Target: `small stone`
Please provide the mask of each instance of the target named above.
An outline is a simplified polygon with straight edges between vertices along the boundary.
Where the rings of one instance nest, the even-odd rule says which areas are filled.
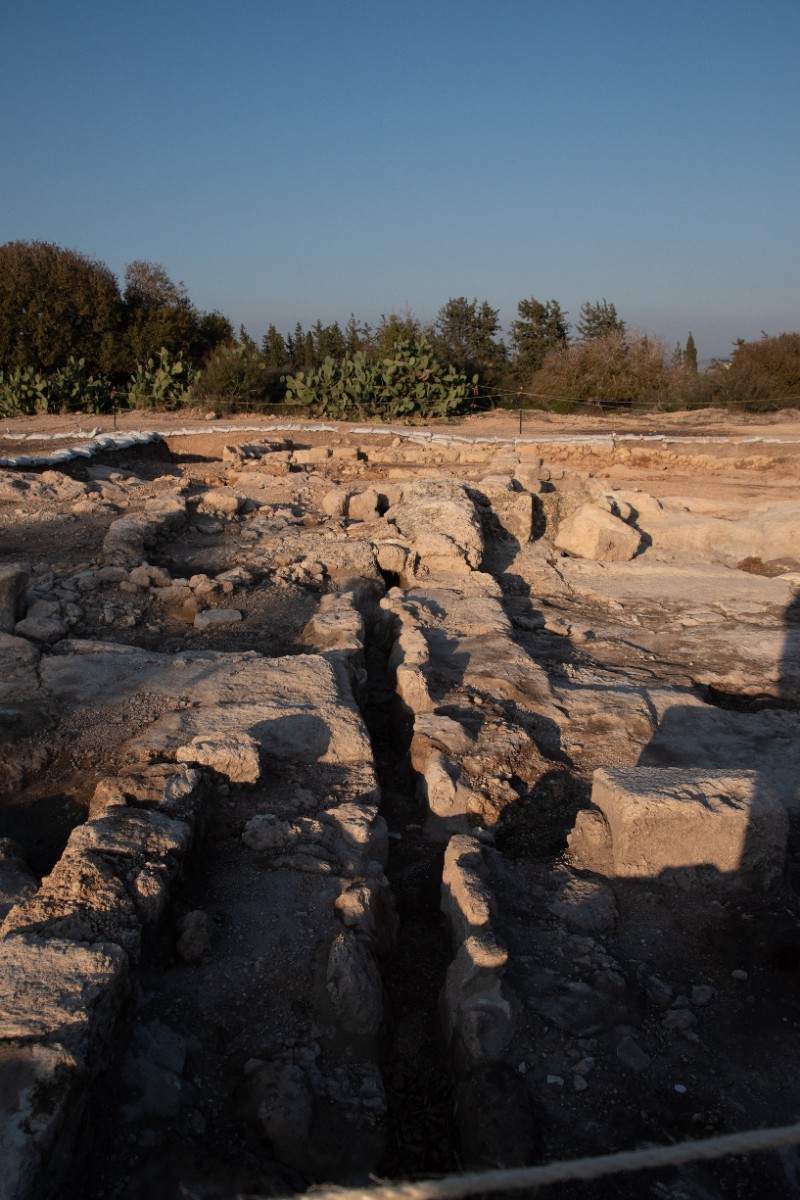
[[[663,1028],[678,1032],[687,1030],[693,1027],[697,1022],[696,1016],[687,1008],[675,1008],[666,1014],[661,1023]]]
[[[746,981],[748,978],[748,972],[742,969],[734,969],[731,973],[731,978],[738,981]]]
[[[194,619],[194,628],[200,631],[204,631],[236,624],[242,620],[242,614],[239,610],[231,609],[209,609],[197,614]]]
[[[573,1077],[573,1087],[576,1092],[580,1092],[587,1089],[588,1085],[586,1080],[582,1075],[574,1074]]]
[[[644,982],[644,988],[648,998],[653,1005],[658,1008],[667,1008],[670,1004],[674,994],[673,989],[669,984],[662,980],[657,976],[651,976]]]
[[[638,1044],[632,1037],[626,1037],[621,1040],[616,1049],[617,1058],[625,1066],[636,1073],[643,1071],[651,1064],[651,1058]]]
[[[694,985],[691,990],[691,1003],[698,1007],[704,1007],[716,996],[716,990],[709,985]]]
[[[679,1094],[685,1094],[687,1090],[684,1084],[678,1083],[674,1085],[674,1091]]]
[[[199,962],[211,948],[208,926],[208,916],[201,910],[193,910],[179,920],[178,927],[180,934],[176,947],[179,957],[185,962]]]
[[[559,1087],[564,1087],[564,1077],[557,1075],[547,1075],[546,1080],[547,1084]]]

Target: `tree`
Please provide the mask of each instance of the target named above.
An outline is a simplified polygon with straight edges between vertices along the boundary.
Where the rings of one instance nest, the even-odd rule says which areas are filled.
[[[278,372],[286,370],[290,361],[290,352],[286,342],[281,334],[277,330],[274,324],[270,324],[262,340],[262,353],[269,370]]]
[[[289,347],[291,367],[293,372],[301,371],[305,369],[305,356],[306,336],[301,323],[297,321],[293,334],[287,338],[287,349]]]
[[[660,341],[645,337],[630,338],[617,329],[601,336],[551,350],[545,355],[542,365],[533,377],[532,387],[535,392],[556,399],[576,401],[594,401],[610,404],[630,404],[636,401],[651,401],[665,392],[670,378],[665,363],[666,351]]]
[[[554,348],[567,347],[569,339],[568,334],[567,315],[555,299],[544,303],[533,298],[518,302],[518,319],[513,322],[511,328],[511,341],[514,353],[514,372],[521,381],[526,382],[534,372],[540,368],[548,351]]]
[[[124,311],[116,278],[105,265],[77,251],[64,249],[52,243],[16,241],[0,245],[0,370],[7,372],[20,367],[49,374],[65,367],[70,357],[84,358],[87,371],[111,373],[119,370]]]
[[[257,346],[255,341],[249,333],[244,325],[245,324],[240,324],[238,339],[239,343],[251,352],[257,352]]]
[[[578,334],[582,340],[587,341],[616,332],[624,335],[625,329],[625,323],[619,318],[614,304],[604,299],[593,303],[585,302],[580,309],[580,318],[577,325]]]
[[[412,342],[422,334],[422,327],[420,323],[407,308],[402,315],[393,312],[387,316],[382,313],[375,335],[375,350],[378,356],[382,357],[391,356],[400,343]]]
[[[464,297],[452,298],[439,310],[434,325],[434,343],[437,353],[454,364],[462,371],[471,376],[475,371],[485,378],[498,370],[505,358],[505,346],[496,339],[499,329],[498,310],[491,308],[487,301],[481,301],[480,306],[475,298],[471,303]]]
[[[698,369],[697,360],[697,351],[693,335],[689,332],[683,357],[684,364],[689,371],[696,374]]]
[[[800,332],[785,332],[775,336],[763,335],[761,339],[748,342],[738,338],[728,369],[720,373],[720,397],[724,402],[737,403],[759,407],[800,407]]]
[[[372,330],[368,323],[360,324],[353,313],[351,313],[346,326],[345,333],[346,352],[347,356],[352,358],[356,353],[366,350],[372,343]]]
[[[337,321],[327,326],[323,326],[318,320],[313,328],[314,340],[315,363],[321,363],[327,356],[335,360],[341,360],[346,356],[347,348],[345,338]]]
[[[199,364],[217,345],[233,340],[233,330],[228,320],[219,313],[201,314],[192,303],[183,283],[174,284],[162,265],[137,259],[126,268],[124,298],[126,312],[127,338],[131,363],[140,363],[157,354],[163,347],[174,354],[183,352],[192,363]]]

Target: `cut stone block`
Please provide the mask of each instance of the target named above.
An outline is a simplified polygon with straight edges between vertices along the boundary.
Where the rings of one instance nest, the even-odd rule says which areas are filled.
[[[554,543],[556,548],[576,557],[597,561],[619,562],[631,560],[641,547],[641,535],[636,530],[603,508],[593,505],[585,505],[560,525]]]
[[[568,842],[574,864],[610,877],[656,879],[688,888],[715,886],[743,891],[775,888],[782,877],[789,822],[784,804],[768,780],[755,771],[711,771],[636,767],[596,770],[593,779],[592,799],[595,809],[579,816]]]

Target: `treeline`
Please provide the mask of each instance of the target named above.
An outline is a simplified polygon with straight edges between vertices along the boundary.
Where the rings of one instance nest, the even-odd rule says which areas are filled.
[[[81,253],[42,242],[10,242],[0,247],[0,415],[39,411],[102,411],[113,405],[168,407],[197,402],[228,411],[288,402],[334,416],[445,414],[471,406],[526,406],[568,411],[582,404],[670,409],[729,403],[749,407],[786,407],[800,404],[800,333],[787,333],[753,342],[737,341],[730,360],[700,372],[693,335],[670,350],[658,339],[632,332],[607,299],[584,302],[573,328],[558,300],[522,299],[504,340],[498,311],[485,300],[450,297],[430,324],[421,323],[411,312],[384,314],[374,327],[351,315],[345,323],[300,325],[283,334],[271,323],[259,343],[241,327],[237,337],[229,320],[219,312],[201,313],[160,265],[138,260],[127,267],[121,287],[107,266]]]

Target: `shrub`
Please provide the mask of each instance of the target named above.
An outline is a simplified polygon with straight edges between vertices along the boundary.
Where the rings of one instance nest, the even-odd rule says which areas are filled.
[[[317,371],[286,377],[287,403],[309,405],[317,415],[339,419],[362,419],[369,416],[390,420],[408,416],[443,417],[460,411],[467,402],[467,379],[435,354],[431,345],[424,337],[396,344],[391,354],[372,363],[361,352],[338,363],[328,357]]]
[[[45,377],[31,367],[18,368],[6,373],[0,371],[0,417],[10,417],[48,412],[48,383]]]
[[[540,369],[533,375],[529,390],[536,397],[556,401],[586,401],[609,405],[630,405],[636,402],[652,403],[664,398],[668,383],[668,373],[665,361],[665,349],[660,340],[644,337],[630,338],[622,331],[616,330],[605,335],[564,347],[553,349],[548,352]]]
[[[100,413],[108,411],[112,408],[111,385],[109,379],[102,375],[94,376],[87,368],[85,359],[71,356],[64,367],[53,375],[48,382],[48,411]]]
[[[128,390],[128,402],[131,407],[171,410],[180,407],[184,400],[195,373],[179,353],[174,359],[165,347],[162,347],[155,358],[150,357],[144,365],[140,364],[132,377]]]
[[[723,402],[755,408],[769,408],[800,407],[800,333],[784,333],[773,337],[764,336],[758,341],[738,343],[727,370],[718,372],[720,397]]]
[[[187,398],[212,403],[222,411],[232,412],[262,406],[273,399],[275,391],[275,374],[268,369],[265,359],[258,351],[242,345],[219,345],[206,364],[193,380]]]

